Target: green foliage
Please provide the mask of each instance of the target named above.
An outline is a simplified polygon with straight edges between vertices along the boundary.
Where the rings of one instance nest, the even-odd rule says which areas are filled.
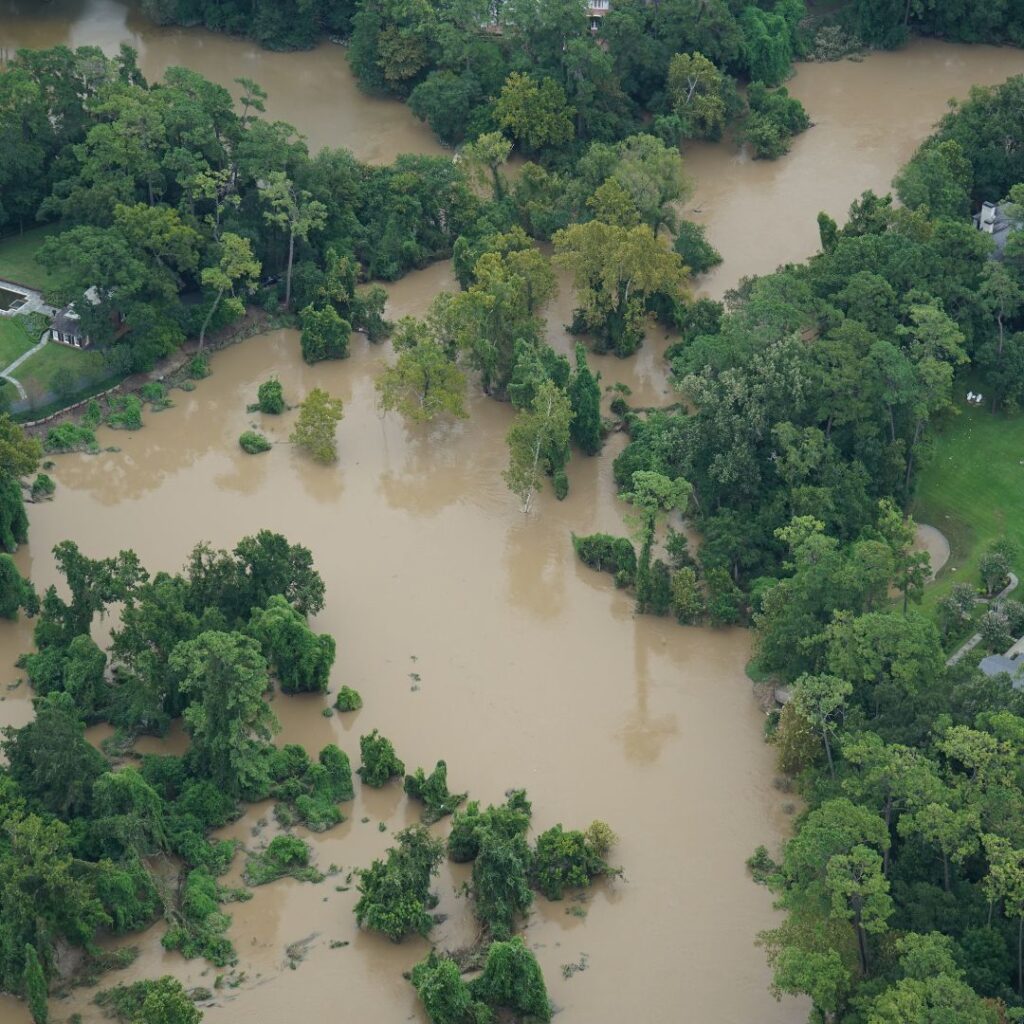
[[[145,980],[102,990],[94,996],[94,1002],[122,1024],[201,1024],[203,1016],[179,981],[171,976],[165,976],[156,980]]]
[[[438,956],[432,949],[427,957],[412,968],[410,979],[418,994],[428,1018],[432,1024],[490,1024],[493,1017],[486,1005],[473,999],[466,983],[462,980],[458,966],[453,960]]]
[[[360,737],[361,763],[357,773],[365,784],[379,789],[392,779],[404,775],[406,766],[396,755],[391,742],[374,729],[372,733]]]
[[[17,620],[19,609],[23,609],[33,614],[38,610],[38,599],[30,582],[22,577],[10,555],[0,554],[0,616],[9,620]]]
[[[339,689],[334,706],[338,711],[345,712],[355,711],[361,708],[363,703],[361,695],[355,690],[344,685]]]
[[[272,444],[265,435],[257,431],[251,430],[247,430],[240,435],[239,440],[240,447],[248,454],[258,454],[268,451],[272,448]]]
[[[706,230],[704,226],[684,219],[680,224],[673,246],[674,250],[680,257],[685,267],[694,275],[702,274],[722,263],[723,257],[706,239]]]
[[[448,856],[457,863],[475,860],[480,851],[483,833],[487,832],[498,838],[513,841],[524,838],[530,826],[531,808],[525,790],[517,789],[508,794],[506,801],[497,807],[491,805],[484,811],[480,811],[480,804],[475,800],[470,801],[464,811],[456,811],[452,816],[452,827],[448,834]]]
[[[774,159],[788,152],[793,137],[810,127],[811,123],[800,101],[790,96],[784,87],[771,91],[761,82],[753,82],[749,88],[747,98],[750,111],[742,126],[740,138],[751,144],[756,158]]]
[[[531,864],[534,883],[548,900],[557,900],[563,898],[565,888],[582,887],[589,885],[594,878],[610,873],[610,868],[583,832],[577,831],[565,832],[559,824],[538,836]]]
[[[352,328],[350,324],[341,318],[332,305],[317,309],[312,306],[308,306],[299,313],[300,322],[302,326],[301,341],[303,360],[310,364],[329,359],[343,359],[348,357],[348,343]]]
[[[232,919],[220,909],[219,904],[226,900],[248,899],[252,895],[244,890],[228,890],[219,886],[213,876],[203,869],[191,870],[187,875],[178,910],[171,915],[171,923],[161,940],[165,948],[179,951],[187,960],[202,956],[216,967],[226,967],[238,961],[232,942],[224,935]]]
[[[421,819],[426,824],[431,824],[452,813],[467,797],[467,793],[457,794],[450,793],[447,786],[447,767],[445,761],[437,761],[434,771],[427,777],[421,767],[412,775],[405,775],[404,790],[410,798],[421,801],[424,805]]]
[[[39,473],[31,484],[31,496],[33,501],[40,501],[53,496],[56,489],[56,483],[50,476],[44,473]]]
[[[142,428],[142,404],[137,395],[128,394],[121,396],[117,396],[109,400],[109,411],[106,419],[107,425],[113,429],[137,430]]]
[[[302,747],[288,745],[272,754],[270,770],[274,783],[270,794],[282,801],[275,809],[275,813],[282,822],[292,823],[298,820],[313,832],[324,831],[345,820],[337,804],[352,799],[354,794],[351,768],[347,755],[336,746],[330,743],[321,750],[318,763],[312,763]]]
[[[681,625],[694,624],[701,620],[706,610],[705,601],[695,572],[690,566],[684,566],[671,574],[671,610]]]
[[[189,379],[194,380],[202,380],[209,376],[211,372],[208,357],[200,354],[191,358],[186,365],[186,372]]]
[[[600,410],[601,397],[600,382],[600,374],[594,375],[588,368],[584,347],[577,342],[575,351],[576,369],[571,378],[567,391],[572,411],[572,419],[570,423],[570,438],[586,455],[595,455],[600,452],[603,442],[603,435]]]
[[[509,465],[502,475],[509,489],[521,499],[522,512],[529,512],[535,492],[541,488],[544,474],[553,474],[563,468],[569,453],[569,432],[572,414],[569,398],[553,381],[547,380],[538,385],[531,408],[520,412],[508,433]]]
[[[483,973],[469,985],[472,996],[491,1006],[508,1009],[517,1014],[541,1021],[550,1021],[551,1008],[542,973],[536,958],[518,936],[508,941],[495,942],[489,947]]]
[[[47,1024],[48,1018],[48,988],[45,976],[36,951],[35,947],[30,944],[26,944],[24,958],[25,963],[24,974],[24,992],[34,1024]]]
[[[328,687],[330,671],[335,659],[336,645],[333,637],[327,634],[314,634],[306,620],[282,595],[273,595],[263,609],[255,609],[246,631],[259,642],[263,654],[285,693],[314,692],[326,693]]]
[[[631,586],[635,580],[637,568],[636,551],[628,538],[613,537],[606,534],[596,534],[584,537],[578,537],[574,534],[572,538],[575,551],[580,560],[594,570],[610,572],[614,575],[617,587]]]
[[[526,914],[533,901],[529,880],[531,857],[529,848],[522,833],[510,834],[481,825],[475,833],[479,848],[473,864],[472,891],[475,915],[489,930],[493,939],[504,940],[509,938],[518,919]]]
[[[400,942],[406,935],[415,933],[426,936],[434,922],[427,912],[437,901],[429,892],[430,881],[443,857],[443,843],[432,837],[423,825],[415,825],[397,833],[398,847],[389,849],[385,861],[375,860],[370,868],[358,871],[360,897],[355,908],[357,924],[382,932],[394,942]]]
[[[298,838],[290,836],[278,836],[273,839],[265,850],[248,858],[245,868],[244,877],[247,884],[253,886],[267,884],[281,877],[292,877],[300,881],[319,882],[324,876],[309,863],[310,851],[308,844]]]
[[[318,462],[325,463],[336,461],[337,455],[336,428],[343,416],[342,400],[332,397],[322,389],[314,388],[300,405],[299,416],[289,440],[294,444],[305,450]]]
[[[88,427],[79,425],[69,422],[65,422],[57,426],[49,429],[43,444],[45,451],[53,453],[63,453],[77,451],[95,452],[99,450],[94,431]]]
[[[258,408],[261,413],[276,415],[283,413],[286,407],[282,385],[275,377],[261,383],[258,389]]]

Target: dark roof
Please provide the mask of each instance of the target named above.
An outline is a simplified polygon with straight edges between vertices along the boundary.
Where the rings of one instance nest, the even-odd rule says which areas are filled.
[[[78,316],[74,314],[72,306],[67,306],[58,312],[51,325],[52,329],[65,334],[69,334],[76,337],[84,337],[84,333],[82,329],[81,322]]]

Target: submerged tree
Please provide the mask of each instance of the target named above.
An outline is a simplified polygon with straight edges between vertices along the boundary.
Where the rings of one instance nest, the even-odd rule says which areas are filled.
[[[380,408],[385,412],[396,411],[411,422],[429,422],[440,416],[447,415],[456,418],[466,418],[465,399],[466,381],[465,376],[440,343],[432,339],[425,339],[400,351],[397,362],[384,370],[375,382]]]
[[[343,417],[343,405],[341,399],[332,398],[326,391],[315,387],[301,404],[298,419],[289,439],[292,443],[304,449],[318,462],[328,463],[337,460],[336,426]]]
[[[510,460],[503,476],[510,490],[520,498],[522,511],[527,514],[530,510],[535,492],[541,488],[544,472],[554,473],[562,468],[567,457],[572,410],[569,399],[552,381],[545,381],[539,386],[531,409],[519,413],[507,436]]]

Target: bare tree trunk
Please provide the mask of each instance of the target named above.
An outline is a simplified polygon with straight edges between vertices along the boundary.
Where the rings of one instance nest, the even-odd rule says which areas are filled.
[[[207,315],[202,325],[200,333],[198,351],[202,352],[204,347],[206,331],[222,298],[224,289],[219,289],[215,301]]]
[[[295,236],[294,229],[291,229],[289,237],[289,249],[286,282],[285,309],[290,309],[292,275],[294,252],[294,244]]]

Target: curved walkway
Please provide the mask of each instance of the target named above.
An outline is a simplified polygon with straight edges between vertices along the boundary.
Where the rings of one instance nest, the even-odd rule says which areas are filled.
[[[982,641],[981,633],[974,633],[946,662],[947,666],[954,665],[977,646]],[[1008,574],[1009,581],[1006,587],[990,601],[990,607],[994,609],[999,607],[1002,603],[1019,585],[1019,578],[1012,572]]]
[[[0,377],[9,381],[17,390],[21,399],[25,400],[29,397],[22,384],[11,374],[28,359],[43,348],[47,343],[49,335],[49,327],[42,334],[38,343],[20,356],[0,372]]]

